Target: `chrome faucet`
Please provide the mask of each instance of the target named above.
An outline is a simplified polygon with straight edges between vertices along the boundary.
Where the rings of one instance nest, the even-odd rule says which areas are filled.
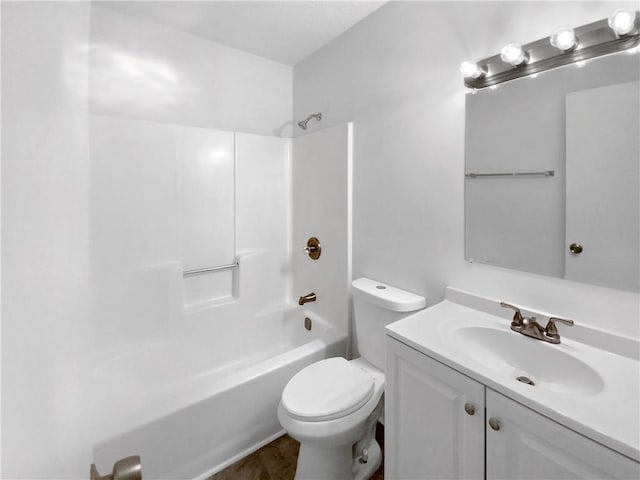
[[[316,301],[316,293],[312,292],[308,294],[303,296],[300,296],[298,302],[299,305],[304,305],[305,303],[314,302]]]
[[[556,321],[569,326],[573,325],[575,321],[568,319],[564,319],[556,317],[550,317],[545,328],[537,322],[536,317],[524,317],[521,312],[520,308],[505,302],[500,302],[500,306],[514,310],[514,315],[510,327],[512,330],[527,336],[550,343],[555,344],[561,343],[560,336],[556,327]]]

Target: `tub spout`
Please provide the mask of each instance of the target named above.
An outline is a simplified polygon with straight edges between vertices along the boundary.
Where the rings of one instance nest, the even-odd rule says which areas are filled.
[[[298,304],[300,305],[304,305],[305,303],[314,302],[316,301],[316,294],[313,292],[309,293],[309,294],[299,297]]]

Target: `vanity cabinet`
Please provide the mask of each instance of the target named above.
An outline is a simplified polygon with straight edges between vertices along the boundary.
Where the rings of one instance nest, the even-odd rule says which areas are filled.
[[[451,478],[484,479],[484,386],[444,365],[397,341],[387,337],[387,356],[385,396],[385,479],[444,479]]]
[[[492,479],[621,479],[640,479],[640,464],[571,430],[488,388],[486,388],[486,416],[487,420],[486,435],[486,479]],[[490,423],[499,429],[494,431]],[[461,375],[453,370],[453,374]],[[567,397],[567,401],[571,401],[571,397]]]
[[[385,434],[385,478],[396,480],[407,479],[446,479],[450,478],[473,479],[602,479],[606,478],[635,479],[640,478],[640,464],[549,419],[441,363],[388,336],[387,343]]]

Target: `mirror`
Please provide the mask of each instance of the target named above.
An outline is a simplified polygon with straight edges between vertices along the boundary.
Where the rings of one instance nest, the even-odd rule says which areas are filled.
[[[640,55],[628,51],[590,60],[584,64],[573,64],[499,85],[496,89],[488,88],[466,95],[465,196],[465,256],[467,260],[631,291],[640,291],[640,139],[640,105],[639,90]]]

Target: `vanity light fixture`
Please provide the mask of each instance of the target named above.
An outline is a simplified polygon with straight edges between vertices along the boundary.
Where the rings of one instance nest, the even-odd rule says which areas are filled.
[[[502,48],[500,55],[501,59],[505,62],[510,64],[516,67],[522,64],[527,62],[529,58],[528,54],[524,51],[520,45],[515,44],[511,43]]]
[[[577,47],[578,43],[574,30],[569,28],[562,28],[553,32],[550,38],[550,44],[556,48],[564,52],[571,51]]]
[[[631,10],[617,9],[607,18],[572,29],[564,28],[554,31],[552,35],[524,45],[510,44],[505,46],[500,53],[476,62],[464,62],[459,69],[464,77],[464,85],[471,89],[480,89],[493,86],[518,78],[532,75],[575,62],[580,66],[589,59],[626,50],[634,51],[640,44],[640,29],[638,25],[638,12]]]
[[[468,78],[475,79],[480,77],[486,73],[486,70],[482,68],[475,63],[466,61],[461,64],[460,68],[460,72],[463,74],[464,78]]]
[[[623,9],[617,9],[608,17],[608,25],[615,33],[618,36],[626,35],[630,33],[635,29],[636,17],[636,12],[631,10]]]

